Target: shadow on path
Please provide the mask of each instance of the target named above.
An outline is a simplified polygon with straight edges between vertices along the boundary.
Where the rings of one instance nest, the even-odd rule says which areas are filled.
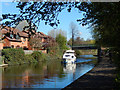
[[[101,90],[101,89],[114,90],[115,88],[115,72],[116,68],[115,65],[109,62],[109,58],[105,57],[103,57],[101,61],[101,62],[90,71],[75,81],[66,87],[62,89],[66,89],[79,88],[81,90],[87,89],[91,90],[95,89],[94,90],[98,89],[96,90],[100,89]]]

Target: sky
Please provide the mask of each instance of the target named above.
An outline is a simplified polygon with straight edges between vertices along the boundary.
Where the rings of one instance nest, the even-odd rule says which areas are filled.
[[[67,34],[67,39],[68,41],[71,37],[70,28],[70,23],[73,22],[78,26],[78,29],[80,33],[80,37],[84,39],[84,40],[91,39],[92,39],[91,31],[88,29],[86,28],[89,26],[83,26],[79,24],[76,20],[82,18],[82,16],[83,18],[82,13],[78,13],[77,9],[72,9],[72,12],[68,13],[67,10],[64,10],[59,14],[58,18],[60,21],[60,23],[58,27],[57,28],[57,29],[61,29],[65,31]],[[1,1],[3,2],[0,2],[0,16],[1,18],[1,14],[14,13],[19,13],[19,9],[16,8],[17,3],[9,2],[8,2],[9,0],[4,1],[6,2]],[[42,32],[46,34],[51,30],[54,29],[54,28],[48,25],[45,25],[43,20],[42,22],[41,20],[41,22],[38,28],[38,31]]]

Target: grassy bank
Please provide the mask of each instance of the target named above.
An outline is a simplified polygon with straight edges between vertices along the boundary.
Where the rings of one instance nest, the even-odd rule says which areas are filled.
[[[34,63],[44,61],[49,61],[53,59],[57,59],[55,60],[62,58],[62,50],[60,53],[60,51],[56,53],[53,53],[45,54],[41,52],[37,51],[35,51],[31,54],[25,54],[23,50],[21,49],[16,49],[11,48],[7,49],[3,49],[2,52],[2,57],[3,59],[1,60],[4,60],[4,63],[10,65],[19,65],[27,63]]]
[[[97,50],[75,50],[76,52],[77,53],[81,55],[88,55],[92,54],[93,55],[97,55]]]

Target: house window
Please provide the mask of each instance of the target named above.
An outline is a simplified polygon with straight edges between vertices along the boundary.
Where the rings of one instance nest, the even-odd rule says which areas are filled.
[[[19,44],[18,46],[17,44],[16,48],[20,48]]]
[[[6,35],[2,34],[2,38],[3,37]]]
[[[10,46],[13,48],[14,48],[14,45]]]
[[[13,38],[13,36],[14,35],[10,34],[10,37]]]
[[[16,35],[16,39],[20,39],[19,35]]]
[[[26,38],[23,38],[24,43],[26,40]]]

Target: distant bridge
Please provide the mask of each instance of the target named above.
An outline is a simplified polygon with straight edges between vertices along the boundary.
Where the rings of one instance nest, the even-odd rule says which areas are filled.
[[[97,54],[99,58],[101,55],[101,47],[94,44],[79,44],[81,45],[76,45],[72,46],[72,49],[75,50],[86,50],[93,49],[97,49]]]
[[[81,45],[76,45],[72,46],[73,51],[74,50],[78,50],[78,49],[82,50],[95,49],[100,49],[100,47],[99,47],[94,44],[79,44]]]

